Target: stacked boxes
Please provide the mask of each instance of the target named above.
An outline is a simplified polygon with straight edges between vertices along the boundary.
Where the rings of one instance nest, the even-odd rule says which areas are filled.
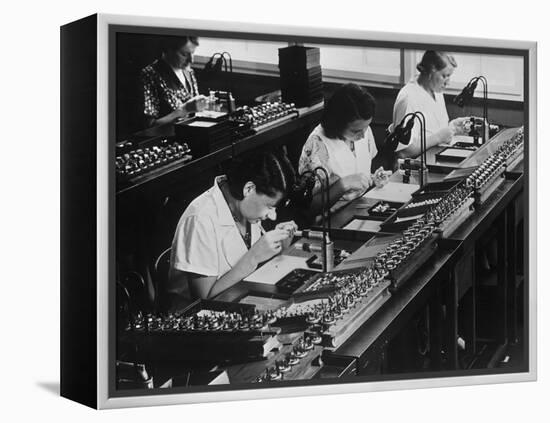
[[[292,46],[279,49],[279,60],[280,80],[282,96],[282,100],[287,103],[293,103],[298,107],[310,106],[318,103],[323,100],[323,92],[322,73],[320,63],[320,49],[315,47]]]
[[[195,118],[175,124],[175,132],[178,139],[186,140],[192,151],[195,158],[201,157],[225,147],[231,145],[233,130],[231,124],[227,119],[217,120],[211,120],[199,118]]]

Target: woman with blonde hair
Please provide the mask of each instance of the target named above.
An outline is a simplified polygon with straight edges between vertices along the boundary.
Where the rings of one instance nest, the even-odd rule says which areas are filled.
[[[406,114],[419,111],[424,114],[426,122],[426,145],[427,149],[442,143],[450,143],[454,135],[467,135],[468,129],[466,124],[470,117],[461,117],[450,121],[446,107],[443,92],[448,85],[457,63],[453,56],[443,52],[428,50],[424,54],[417,66],[418,74],[409,81],[399,92],[393,110],[393,123],[390,129],[392,129],[401,122]],[[420,126],[415,124],[409,145],[399,144],[396,149],[399,157],[417,157],[420,153]]]

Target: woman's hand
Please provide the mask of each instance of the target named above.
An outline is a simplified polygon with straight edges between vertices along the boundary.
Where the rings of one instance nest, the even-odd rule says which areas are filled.
[[[197,95],[186,102],[184,103],[183,108],[187,113],[193,113],[200,112],[205,109],[207,100],[207,97],[203,95]]]
[[[251,247],[250,251],[254,256],[257,262],[260,263],[270,259],[281,251],[283,247],[283,241],[289,238],[289,232],[285,229],[276,228],[274,230],[267,232]]]
[[[389,176],[391,175],[391,171],[386,171],[382,168],[384,167],[380,167],[374,172],[373,176],[374,182],[377,188],[380,188],[387,184],[389,180]]]
[[[168,115],[171,119],[172,122],[174,123],[180,120],[180,119],[184,119],[188,117],[189,113],[184,107],[175,110]]]
[[[184,119],[188,117],[190,113],[200,112],[206,107],[206,103],[207,97],[202,95],[198,95],[190,99],[186,102],[179,108],[173,111],[164,118],[157,120],[157,123],[166,123],[161,121],[168,118],[170,122],[174,123],[181,119]]]
[[[462,117],[460,118],[456,118],[449,122],[449,128],[451,131],[452,136],[463,135],[468,135],[469,131],[469,126],[467,125],[470,121],[470,117]]]
[[[294,221],[290,221],[288,222],[282,222],[276,225],[275,229],[279,229],[287,231],[288,235],[288,238],[282,241],[282,248],[285,249],[289,247],[291,243],[295,233],[298,229],[298,227]]]
[[[160,118],[152,120],[149,124],[152,125],[158,125],[170,123],[175,123],[181,119],[184,119],[188,117],[190,113],[200,112],[206,107],[206,103],[207,97],[202,95],[198,95],[190,99],[186,102],[179,108]]]
[[[363,173],[358,173],[343,177],[342,181],[345,191],[363,191],[370,187],[373,183],[373,180],[371,176]]]

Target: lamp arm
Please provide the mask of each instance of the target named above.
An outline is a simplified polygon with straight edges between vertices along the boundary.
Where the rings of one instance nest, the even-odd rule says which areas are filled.
[[[488,141],[486,137],[487,128],[489,124],[488,117],[488,83],[487,79],[483,76],[478,77],[482,81],[483,87],[483,135],[482,139],[484,144]]]
[[[307,170],[298,175],[298,180],[303,177],[308,176],[310,176],[314,178],[315,179],[316,177],[313,171],[309,170]],[[306,185],[306,191],[307,189],[307,183]],[[309,193],[309,195],[312,195],[312,193]]]
[[[324,186],[323,192],[321,196],[321,204],[323,221],[323,236],[322,243],[324,260],[323,261],[323,271],[326,272],[328,263],[327,241],[327,237],[330,233],[331,228],[330,219],[331,221],[330,206],[330,196],[329,192],[330,186],[328,171],[320,165],[312,170],[307,170],[301,173],[299,177],[310,175],[319,180]],[[318,172],[320,171],[324,173],[325,179],[324,181],[320,179]],[[325,217],[325,208],[326,210],[326,220]]]
[[[230,90],[232,93],[233,89],[233,69],[232,58],[229,52],[225,51],[220,54],[224,57],[226,57],[227,56],[229,64],[230,80]],[[227,69],[226,67],[226,71],[227,73]]]
[[[229,63],[230,70],[231,74],[233,72],[232,59],[232,58],[229,52],[225,51],[221,53],[220,54],[225,57],[226,56],[227,56]]]
[[[418,111],[413,113],[414,114],[414,118],[418,120],[420,124],[421,142],[421,158],[420,181],[420,187],[422,188],[424,185],[424,166],[427,166],[426,161],[427,163],[426,152],[427,148],[426,141],[426,130],[425,132],[426,125],[425,120],[425,116],[422,112]]]
[[[416,113],[420,113],[418,112],[409,112],[411,113],[407,113],[402,119],[398,126],[402,126],[405,125],[406,120],[410,117],[414,117]]]
[[[323,220],[324,218],[324,208],[327,208],[326,212],[327,216],[327,225],[328,231],[330,234],[331,227],[331,223],[330,200],[330,184],[328,171],[322,166],[318,166],[313,170],[318,178],[317,172],[321,171],[325,177],[324,183],[323,181],[320,182],[324,184],[324,193],[323,198],[324,196],[323,202],[325,203],[323,206]]]
[[[468,83],[467,86],[470,87],[471,87],[472,84],[476,83],[482,79],[480,78],[485,78],[482,76],[475,76],[477,77],[473,77]]]
[[[208,61],[207,64],[210,63],[212,65],[217,56],[222,56],[220,55],[222,54],[217,52],[213,54]]]
[[[483,122],[482,129],[483,127],[483,132],[482,136],[483,144],[487,141],[486,138],[486,129],[487,127],[486,120],[488,124],[488,108],[487,104],[488,98],[488,81],[484,76],[480,75],[480,76],[475,77],[470,80],[469,85],[481,81],[483,88],[483,108],[482,106],[483,114]]]

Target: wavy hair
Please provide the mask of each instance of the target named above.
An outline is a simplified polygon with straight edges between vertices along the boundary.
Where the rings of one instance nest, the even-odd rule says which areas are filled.
[[[321,124],[326,136],[330,138],[340,138],[348,125],[352,122],[359,119],[367,120],[373,117],[375,113],[376,104],[372,95],[365,89],[356,84],[350,83],[341,86],[336,90],[330,99],[326,102],[323,114],[321,120]]]
[[[295,172],[287,157],[283,155],[278,155],[272,152],[261,152],[259,153],[246,154],[233,159],[226,173],[228,185],[231,193],[233,197],[239,200],[243,200],[243,187],[248,182],[253,182],[256,187],[256,192],[270,197],[274,197],[280,192],[285,198],[289,195],[295,183]]]
[[[178,50],[189,42],[197,46],[199,45],[199,40],[197,36],[167,36],[162,38],[160,45],[161,45],[161,51],[164,53],[173,52]]]
[[[448,53],[437,51],[431,50],[427,50],[423,55],[421,61],[417,64],[416,68],[422,75],[427,75],[434,71],[438,71],[443,69],[449,65],[453,66],[455,68],[457,67],[457,63],[454,57]]]

